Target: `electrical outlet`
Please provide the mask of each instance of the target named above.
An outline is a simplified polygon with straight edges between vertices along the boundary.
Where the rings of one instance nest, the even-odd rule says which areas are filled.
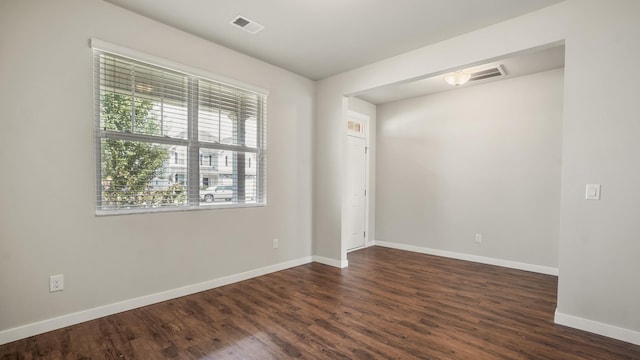
[[[475,243],[481,243],[482,241],[482,235],[478,233],[476,234],[475,235]]]
[[[279,246],[279,241],[276,237],[276,239],[273,239],[273,249],[277,249]]]
[[[58,275],[54,275],[50,276],[50,287],[49,292],[62,291],[64,288],[64,278],[62,274]]]

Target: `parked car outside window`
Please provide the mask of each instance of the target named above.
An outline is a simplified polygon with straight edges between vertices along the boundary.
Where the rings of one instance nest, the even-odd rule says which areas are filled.
[[[231,201],[233,197],[233,186],[212,186],[200,191],[200,200],[207,202],[212,202],[218,200]]]

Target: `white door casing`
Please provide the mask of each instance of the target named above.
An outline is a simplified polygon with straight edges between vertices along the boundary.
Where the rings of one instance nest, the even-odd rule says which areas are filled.
[[[346,167],[346,172],[344,193],[346,197],[346,211],[343,221],[346,221],[348,229],[348,235],[346,249],[349,250],[364,247],[366,243],[367,209],[366,193],[367,189],[367,154],[366,119],[350,114],[347,124],[347,144],[345,157]]]

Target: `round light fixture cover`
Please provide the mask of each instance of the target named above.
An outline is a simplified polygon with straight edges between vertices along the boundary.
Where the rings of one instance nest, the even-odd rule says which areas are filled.
[[[465,84],[471,78],[471,74],[463,71],[464,70],[461,70],[448,74],[444,76],[444,80],[448,83],[453,86],[459,86]]]

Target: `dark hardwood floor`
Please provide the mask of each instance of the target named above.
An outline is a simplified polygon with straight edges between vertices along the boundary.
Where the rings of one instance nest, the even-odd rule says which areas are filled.
[[[349,254],[349,268],[342,270],[315,263],[294,268],[177,299],[95,320],[0,346],[0,359],[289,359],[499,359],[640,359],[640,347],[553,324],[553,315],[556,305],[556,277],[378,247],[373,247]]]

